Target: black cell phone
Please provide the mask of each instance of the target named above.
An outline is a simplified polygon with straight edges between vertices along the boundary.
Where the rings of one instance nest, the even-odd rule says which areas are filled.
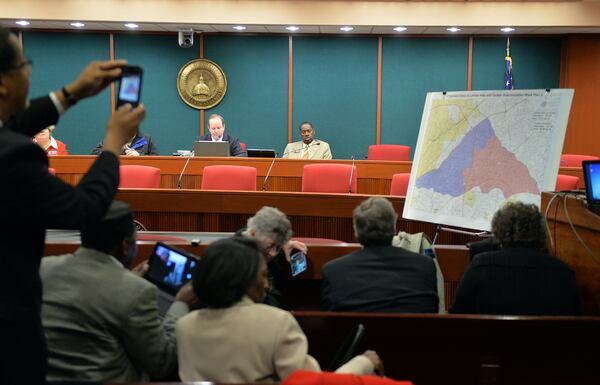
[[[291,256],[291,270],[292,276],[296,276],[303,272],[307,270],[307,260],[306,255],[304,252],[300,251]]]
[[[141,94],[143,70],[138,66],[127,66],[122,68],[122,74],[119,83],[116,106],[118,108],[122,105],[129,103],[133,107],[137,107],[140,101]]]

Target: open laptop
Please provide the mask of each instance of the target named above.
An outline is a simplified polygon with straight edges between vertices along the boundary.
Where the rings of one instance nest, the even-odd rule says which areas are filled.
[[[230,156],[230,149],[229,142],[224,141],[220,142],[206,141],[195,141],[194,146],[194,156],[213,157],[226,157]]]
[[[168,245],[161,242],[157,242],[153,252],[149,259],[149,269],[145,277],[149,281],[154,284],[159,288],[159,293],[158,304],[160,317],[164,317],[173,302],[179,289],[192,279],[192,273],[198,263],[198,258],[192,254]]]
[[[250,157],[273,158],[277,157],[276,156],[276,151],[273,149],[247,149],[247,156]]]
[[[597,214],[600,215],[600,160],[595,160],[591,161],[583,161],[582,164],[583,175],[584,175],[587,204],[588,209]]]

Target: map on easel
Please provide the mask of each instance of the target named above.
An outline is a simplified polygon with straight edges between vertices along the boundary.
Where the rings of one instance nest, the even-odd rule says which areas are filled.
[[[543,90],[443,92],[428,93],[426,100],[403,213],[404,218],[481,230],[489,230],[492,216],[507,200],[516,200],[540,205],[542,191],[553,191],[555,186],[573,93],[572,89]]]

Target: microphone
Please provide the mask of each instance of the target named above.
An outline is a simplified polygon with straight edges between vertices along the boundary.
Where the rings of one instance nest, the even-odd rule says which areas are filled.
[[[274,157],[271,163],[265,178],[263,182],[262,189],[264,191],[266,191],[267,187],[267,182],[274,164],[277,157],[278,153],[276,152]]]
[[[189,156],[185,163],[183,168],[178,178],[177,188],[180,189],[182,188],[182,178],[187,167],[191,159],[194,155],[195,154],[194,151],[191,151],[191,156]]]
[[[351,158],[352,160],[352,164],[350,176],[349,181],[349,188],[348,193],[352,193],[352,181],[354,168],[355,162],[355,157],[353,154]]]
[[[310,144],[305,147],[303,146],[299,149],[291,150],[287,151],[282,154],[282,157],[289,154],[293,153],[297,153],[302,151],[303,149],[313,147],[311,146],[316,146],[321,145],[321,142],[315,142]]]

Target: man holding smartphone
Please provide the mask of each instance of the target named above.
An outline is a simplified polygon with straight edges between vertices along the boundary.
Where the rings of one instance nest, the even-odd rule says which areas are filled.
[[[17,38],[6,29],[0,26],[0,179],[4,183],[0,193],[0,211],[6,220],[0,223],[0,243],[3,248],[0,287],[0,382],[10,384],[41,384],[45,382],[47,354],[40,314],[42,287],[38,271],[44,247],[45,228],[66,228],[77,229],[101,219],[115,195],[119,182],[119,154],[123,145],[136,133],[146,113],[142,105],[134,110],[128,104],[120,107],[107,123],[103,154],[99,156],[88,172],[75,188],[48,173],[48,159],[44,151],[31,140],[33,135],[58,121],[59,116],[81,99],[96,95],[121,75],[121,68],[126,65],[126,61],[94,62],[87,66],[75,81],[46,96],[27,103],[32,61],[25,59]]]

